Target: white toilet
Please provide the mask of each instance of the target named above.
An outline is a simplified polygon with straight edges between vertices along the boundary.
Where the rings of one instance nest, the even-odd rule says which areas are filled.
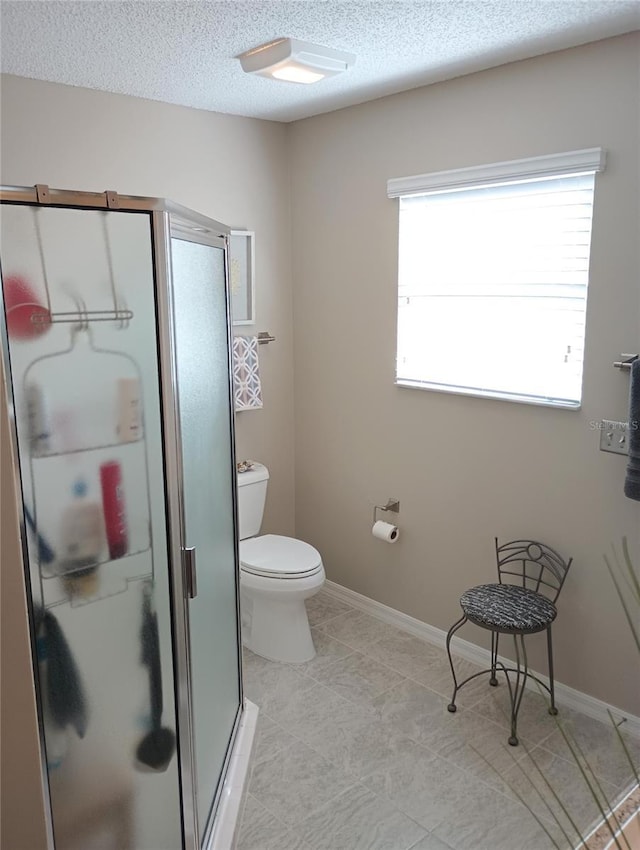
[[[314,595],[324,585],[325,573],[320,554],[312,546],[297,539],[276,535],[257,536],[262,522],[269,476],[268,468],[257,463],[248,471],[238,474],[238,496],[241,611],[243,643],[253,652],[272,661],[299,663],[311,660],[315,654],[304,600]]]

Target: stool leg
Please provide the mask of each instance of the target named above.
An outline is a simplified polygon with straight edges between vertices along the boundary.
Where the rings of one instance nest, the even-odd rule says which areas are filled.
[[[516,658],[516,677],[515,686],[512,688],[508,677],[509,688],[511,701],[511,735],[507,742],[512,746],[517,746],[519,742],[517,735],[517,719],[525,688],[526,683],[528,676],[528,665],[525,644],[523,635],[514,635],[514,642]],[[518,636],[520,639],[520,648],[518,645]]]
[[[467,619],[466,615],[452,625],[447,634],[446,643],[446,647],[453,678],[454,686],[453,696],[451,702],[448,706],[448,711],[453,713],[456,712],[457,708],[455,704],[455,700],[458,689],[458,684],[450,649],[450,645],[451,639],[454,634],[460,627],[466,623]]]
[[[491,676],[489,682],[490,685],[494,687],[498,685],[498,681],[496,675],[498,648],[499,633],[492,630],[491,637]]]
[[[554,674],[553,661],[553,657],[552,634],[551,625],[549,625],[547,629],[548,659],[548,672],[549,678],[551,703],[549,709],[549,713],[552,715],[558,715],[558,710],[555,704]]]

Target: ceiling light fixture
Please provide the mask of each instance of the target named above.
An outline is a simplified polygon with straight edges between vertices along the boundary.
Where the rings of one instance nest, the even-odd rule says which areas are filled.
[[[289,82],[309,84],[345,71],[355,63],[355,55],[295,39],[283,38],[249,50],[238,57],[244,71]]]

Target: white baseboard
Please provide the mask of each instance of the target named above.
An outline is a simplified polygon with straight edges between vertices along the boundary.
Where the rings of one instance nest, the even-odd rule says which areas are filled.
[[[446,632],[331,581],[327,580],[323,588],[328,594],[393,626],[441,648],[445,648]],[[609,711],[617,724],[624,721],[624,728],[634,736],[640,738],[640,718],[605,702],[561,683],[555,680],[555,693],[557,703],[580,712],[590,717],[607,723],[611,723]],[[490,666],[490,651],[458,637],[453,637],[451,644],[452,653],[473,663],[486,667]],[[500,660],[509,667],[514,663],[510,660],[499,655]],[[527,688],[536,689],[535,681],[531,679],[527,682]],[[548,683],[548,678],[532,670],[540,680]]]

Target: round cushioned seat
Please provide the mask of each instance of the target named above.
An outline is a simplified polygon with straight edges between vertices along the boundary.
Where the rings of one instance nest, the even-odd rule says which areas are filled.
[[[514,585],[494,583],[477,586],[464,592],[459,600],[462,609],[469,620],[483,627],[508,632],[534,632],[543,630],[555,619],[557,612],[555,605],[545,597],[530,589]]]

